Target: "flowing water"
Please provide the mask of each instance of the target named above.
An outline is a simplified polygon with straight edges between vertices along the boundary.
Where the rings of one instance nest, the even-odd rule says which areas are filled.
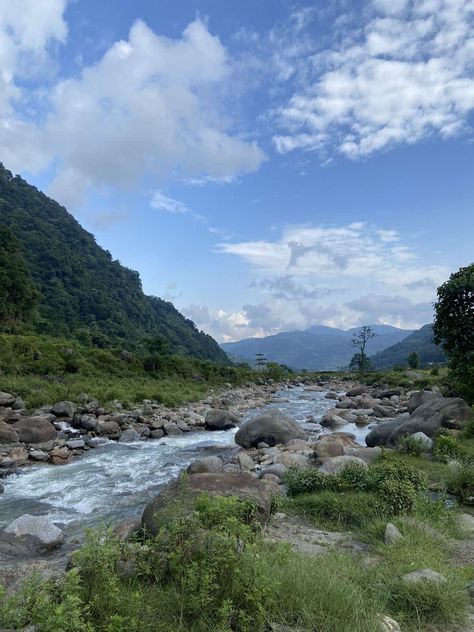
[[[178,436],[169,436],[157,441],[147,440],[126,444],[109,441],[77,458],[70,464],[62,466],[42,465],[29,466],[22,469],[19,475],[12,476],[3,481],[5,488],[4,494],[0,498],[0,528],[24,513],[47,515],[70,535],[79,535],[83,527],[110,521],[117,522],[124,518],[138,516],[146,503],[154,496],[162,485],[175,476],[194,459],[212,454],[226,455],[237,449],[234,440],[235,430],[210,432],[206,431],[194,432]],[[300,387],[279,391],[274,401],[263,408],[278,408],[285,411],[294,419],[304,425],[308,420],[317,421],[334,405],[334,401],[324,399],[325,392],[306,391]],[[366,430],[357,431],[354,423],[341,430],[355,433],[361,443]],[[246,414],[244,420],[250,419],[263,409],[255,409]]]

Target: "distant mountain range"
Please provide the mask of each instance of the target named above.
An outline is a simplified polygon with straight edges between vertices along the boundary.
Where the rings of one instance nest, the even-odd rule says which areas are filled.
[[[432,338],[433,336],[432,325],[427,324],[419,330],[415,331],[399,342],[379,352],[370,358],[374,368],[386,369],[396,365],[405,365],[409,354],[413,352],[418,353],[420,361],[420,366],[425,366],[432,363],[446,362],[446,358],[442,349],[433,343]]]
[[[322,370],[335,370],[342,367],[348,366],[355,350],[352,344],[352,337],[360,328],[354,328],[346,330],[322,326],[314,326],[305,330],[299,331],[286,332],[262,338],[250,338],[235,342],[221,344],[222,349],[228,353],[232,359],[242,360],[253,362],[257,353],[262,353],[267,360],[284,364],[295,369]],[[412,334],[413,330],[402,329],[386,325],[373,325],[372,329],[377,335],[368,342],[367,351],[369,356],[376,354],[400,342]],[[417,349],[410,349],[403,360],[412,351]]]

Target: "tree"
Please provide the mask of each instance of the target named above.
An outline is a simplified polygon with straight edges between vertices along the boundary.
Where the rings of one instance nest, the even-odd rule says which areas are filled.
[[[258,368],[262,368],[266,366],[267,362],[267,360],[264,355],[263,353],[256,353],[255,356],[255,361],[256,365]]]
[[[170,350],[170,345],[167,339],[161,336],[160,336],[144,340],[145,347],[148,352],[148,356],[146,359],[146,364],[152,372],[156,371],[158,361],[161,356],[169,354]]]
[[[15,331],[20,324],[31,321],[33,317],[35,308],[39,297],[39,293],[33,283],[30,272],[25,260],[23,250],[19,241],[6,226],[0,225],[0,325],[2,329],[9,331]]]
[[[437,291],[437,300],[434,305],[435,313],[435,321],[433,326],[434,338],[435,343],[441,345],[448,356],[450,377],[455,389],[471,403],[474,403],[474,264],[461,268],[450,276],[449,280],[439,287]]]
[[[417,352],[414,352],[410,353],[407,359],[408,364],[410,368],[415,369],[419,368],[420,362],[419,356]]]
[[[352,344],[358,351],[351,360],[350,367],[357,367],[360,372],[366,371],[370,366],[370,362],[366,353],[366,346],[369,340],[376,335],[370,326],[363,326],[359,331],[355,333],[352,339]]]

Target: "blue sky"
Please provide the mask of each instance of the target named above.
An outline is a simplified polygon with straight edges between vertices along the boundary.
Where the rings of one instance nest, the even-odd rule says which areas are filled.
[[[319,2],[275,0],[101,0],[0,0],[0,161],[60,201],[124,264],[139,271],[146,292],[167,298],[203,329],[223,341],[322,324],[346,328],[370,322],[415,327],[430,321],[437,286],[454,270],[473,261],[474,205],[474,0],[384,0]]]

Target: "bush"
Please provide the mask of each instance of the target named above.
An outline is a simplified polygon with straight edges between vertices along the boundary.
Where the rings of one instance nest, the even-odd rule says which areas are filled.
[[[370,468],[370,473],[373,489],[378,490],[381,484],[383,484],[387,481],[396,481],[402,483],[410,483],[416,492],[426,490],[428,482],[426,475],[422,472],[407,464],[402,462],[395,463],[383,463],[377,464]]]
[[[400,438],[397,445],[398,449],[401,453],[413,456],[421,456],[429,451],[428,447],[422,439],[411,436],[405,436]]]
[[[462,447],[460,441],[456,438],[447,434],[438,433],[435,439],[432,453],[434,458],[442,462],[447,462],[462,455]]]
[[[474,463],[470,462],[464,462],[453,467],[447,481],[447,488],[453,493],[461,497],[462,500],[466,500],[470,498],[474,497]]]
[[[414,485],[408,481],[402,481],[394,479],[388,479],[380,482],[377,489],[380,496],[385,502],[389,509],[389,513],[394,515],[411,512],[414,506],[417,497]]]
[[[284,481],[288,488],[290,495],[294,496],[300,494],[318,492],[329,488],[333,485],[332,476],[324,473],[315,467],[306,467],[304,468],[290,467],[284,475]]]

